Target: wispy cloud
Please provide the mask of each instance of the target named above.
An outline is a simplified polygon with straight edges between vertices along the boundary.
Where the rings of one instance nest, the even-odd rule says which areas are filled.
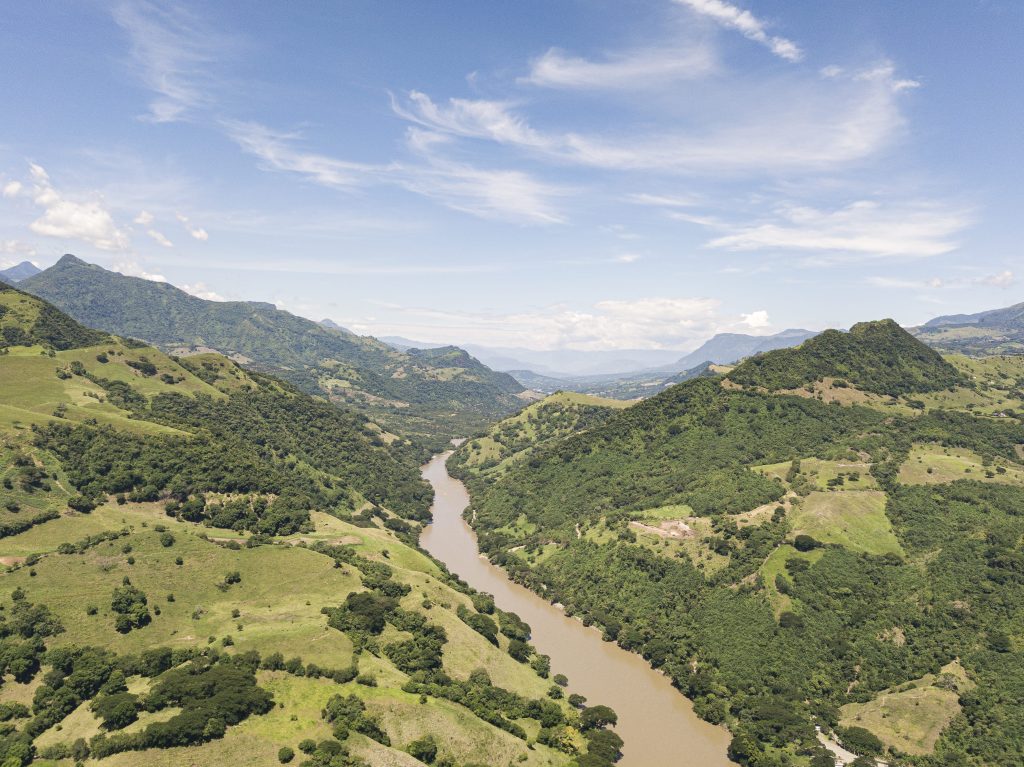
[[[211,24],[181,6],[140,1],[120,3],[113,11],[114,19],[129,36],[134,69],[147,87],[158,95],[150,104],[147,119],[160,123],[183,120],[194,110],[211,104],[212,66],[232,45],[231,41],[214,30]]]
[[[179,213],[175,216],[192,238],[205,243],[209,238],[209,234],[204,228],[195,226],[191,224],[189,218],[183,214]]]
[[[878,276],[867,277],[866,282],[876,287],[888,289],[931,290],[951,289],[975,287],[992,287],[1006,289],[1015,284],[1015,275],[1010,269],[995,273],[970,277],[941,278],[937,277],[918,279],[897,278]]]
[[[767,47],[773,54],[791,62],[800,61],[803,57],[803,52],[797,44],[787,38],[769,34],[766,23],[754,16],[751,12],[721,0],[674,0],[678,3],[726,28],[736,30],[749,39]]]
[[[371,165],[350,162],[322,154],[305,151],[295,145],[299,135],[278,133],[256,123],[232,123],[227,126],[230,134],[244,150],[260,159],[264,168],[298,174],[317,184],[333,188],[350,188],[372,184],[393,184],[423,196],[437,200],[449,208],[481,217],[529,223],[558,223],[565,219],[554,209],[553,200],[562,194],[562,189],[538,180],[524,171],[512,169],[487,169],[449,160],[438,153],[438,136],[421,131],[410,132],[408,144],[425,162],[416,164],[394,162],[386,165]],[[478,117],[483,118],[484,110],[479,110]]]
[[[77,239],[104,250],[114,251],[125,250],[129,245],[128,235],[117,227],[110,212],[99,198],[83,201],[70,199],[54,187],[47,172],[40,166],[33,163],[30,167],[32,190],[30,195],[34,204],[43,210],[42,215],[30,224],[29,228],[37,234],[62,239]]]
[[[556,89],[603,90],[631,89],[640,90],[664,87],[668,83],[703,77],[715,70],[716,60],[713,50],[705,44],[694,44],[632,51],[612,54],[599,61],[569,55],[556,48],[550,49],[531,63],[529,74],[519,79],[518,83]]]
[[[899,94],[907,90],[889,62],[868,69],[839,75],[825,88],[818,77],[774,85],[771,101],[736,99],[729,113],[688,132],[640,130],[625,123],[601,133],[589,131],[544,131],[533,126],[517,104],[511,101],[454,99],[438,103],[422,92],[412,91],[404,101],[393,100],[394,113],[419,126],[447,136],[488,140],[500,144],[513,146],[559,162],[612,170],[654,171],[660,173],[744,173],[827,170],[870,157],[890,145],[905,124],[899,106]]]
[[[862,258],[937,256],[954,250],[958,245],[956,238],[972,221],[969,211],[934,202],[920,201],[882,203],[872,200],[861,200],[835,210],[822,210],[806,206],[790,205],[777,208],[772,221],[736,228],[734,232],[709,241],[708,247],[734,251],[798,251],[825,254],[842,254]]]

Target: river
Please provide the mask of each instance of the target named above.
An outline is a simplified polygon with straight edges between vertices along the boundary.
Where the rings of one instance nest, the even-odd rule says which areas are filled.
[[[694,713],[690,701],[673,687],[667,677],[651,668],[643,658],[602,639],[599,631],[586,627],[529,590],[509,580],[502,570],[480,556],[475,535],[462,516],[470,501],[464,484],[448,474],[445,464],[450,452],[437,455],[424,467],[423,476],[434,488],[433,522],[425,528],[420,540],[422,547],[477,590],[493,594],[497,607],[517,614],[532,627],[532,642],[540,652],[550,656],[553,673],[564,673],[569,679],[569,691],[586,696],[590,705],[601,703],[612,707],[619,716],[617,731],[625,742],[621,763],[625,767],[730,767],[726,752],[730,736],[726,730],[701,721]]]

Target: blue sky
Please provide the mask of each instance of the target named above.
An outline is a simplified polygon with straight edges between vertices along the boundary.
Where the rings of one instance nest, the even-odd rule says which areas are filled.
[[[209,298],[265,300],[314,319],[328,317],[360,332],[437,341],[552,349],[691,348],[718,331],[766,333],[793,326],[821,328],[886,316],[910,325],[942,313],[979,310],[1018,302],[1024,261],[1017,224],[1023,199],[1024,60],[1019,50],[1024,4],[1016,0],[789,2],[778,0],[522,0],[516,3],[351,1],[347,2],[172,4],[143,2],[7,4],[0,33],[0,266],[28,259],[46,267],[66,251],[125,273],[166,280]]]

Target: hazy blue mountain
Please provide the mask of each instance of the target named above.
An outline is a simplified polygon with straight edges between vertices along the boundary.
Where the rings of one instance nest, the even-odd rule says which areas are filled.
[[[757,336],[733,333],[720,333],[708,340],[697,349],[678,360],[673,366],[673,370],[687,370],[703,362],[709,362],[717,364],[730,364],[758,353],[795,346],[810,338],[816,336],[819,332],[802,329],[786,329],[776,334],[765,336]]]
[[[0,279],[9,283],[16,283],[34,276],[42,271],[32,263],[28,261],[24,261],[16,265],[0,271]]]

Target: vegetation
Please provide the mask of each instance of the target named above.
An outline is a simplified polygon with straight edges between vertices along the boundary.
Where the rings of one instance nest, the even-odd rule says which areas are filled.
[[[193,370],[156,350],[103,335],[101,344],[76,348],[12,346],[0,359],[0,433],[3,526],[0,547],[9,597],[0,600],[0,764],[100,760],[105,764],[279,764],[366,765],[408,760],[410,745],[425,759],[434,736],[434,764],[510,763],[566,765],[586,746],[574,708],[546,697],[550,685],[529,663],[538,659],[521,620],[496,610],[491,599],[472,593],[412,545],[430,502],[429,487],[418,478],[419,450],[367,420],[216,355],[204,355]],[[494,622],[501,629],[493,642],[466,624],[468,614]],[[480,662],[489,668],[487,692],[478,694],[483,678],[472,674]],[[561,728],[563,737],[539,737],[545,726]],[[17,293],[22,306],[40,306],[38,299]]]
[[[216,350],[250,366],[288,380],[307,393],[325,395],[335,401],[368,412],[405,434],[414,434],[434,447],[441,446],[455,417],[469,432],[520,407],[521,402],[515,395],[524,390],[512,377],[491,370],[455,347],[400,352],[375,339],[324,326],[263,303],[206,301],[169,285],[117,274],[66,255],[54,266],[20,284],[24,290],[49,301],[80,322],[124,336],[139,338],[172,353]]]
[[[746,765],[797,764],[820,753],[815,724],[864,757],[883,752],[890,763],[925,765],[1012,765],[1024,754],[1024,724],[1018,712],[1024,610],[1022,488],[1017,481],[1024,427],[1012,413],[1001,417],[910,402],[936,389],[955,398],[977,390],[973,378],[886,322],[858,326],[848,334],[826,332],[793,351],[773,352],[742,364],[723,379],[690,381],[608,417],[590,428],[525,447],[525,457],[497,473],[477,461],[470,442],[451,461],[469,483],[481,547],[511,575],[665,671],[693,701],[698,715],[733,729],[732,758]],[[975,456],[979,471],[932,478],[929,484],[905,484],[907,460],[926,455]],[[865,396],[827,403],[799,388],[825,377]],[[952,682],[942,674],[959,659],[964,679]]]

